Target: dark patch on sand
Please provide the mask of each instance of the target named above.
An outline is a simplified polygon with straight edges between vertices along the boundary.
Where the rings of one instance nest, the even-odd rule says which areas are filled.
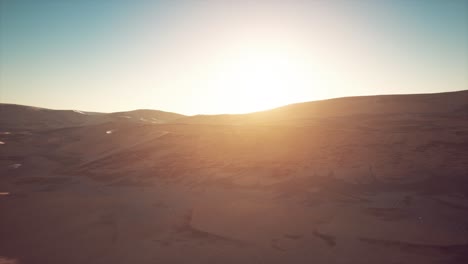
[[[333,236],[318,232],[319,231],[314,231],[313,234],[324,241],[325,243],[331,247],[337,246],[336,245],[336,238]]]
[[[468,244],[439,245],[429,244],[412,243],[400,241],[379,239],[368,238],[364,237],[360,237],[359,240],[364,243],[387,247],[393,248],[411,253],[424,255],[447,256],[447,255],[451,256],[451,263],[468,263]]]

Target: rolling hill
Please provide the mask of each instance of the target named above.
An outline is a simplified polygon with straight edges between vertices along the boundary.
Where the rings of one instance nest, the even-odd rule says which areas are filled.
[[[124,112],[108,113],[87,112],[76,110],[56,110],[12,104],[0,104],[0,128],[7,130],[43,130],[79,126],[94,125],[107,122],[120,121],[124,120],[129,122],[144,123],[163,123],[183,117],[183,115],[167,112],[155,110],[139,110]]]

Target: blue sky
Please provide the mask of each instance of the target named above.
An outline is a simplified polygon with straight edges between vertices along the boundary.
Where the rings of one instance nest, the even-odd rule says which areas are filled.
[[[181,1],[91,1],[87,0],[43,1],[1,0],[0,8],[0,102],[15,103],[62,109],[76,109],[107,112],[144,108],[159,109],[187,114],[248,112],[295,102],[354,95],[438,92],[468,89],[468,0],[322,1],[217,1],[203,0]]]

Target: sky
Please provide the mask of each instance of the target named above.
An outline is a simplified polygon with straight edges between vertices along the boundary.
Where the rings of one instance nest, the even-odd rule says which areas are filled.
[[[267,109],[292,103],[347,96],[412,93],[431,93],[468,89],[468,0],[339,0],[335,1],[277,0],[190,0],[144,1],[108,0],[104,1],[86,0],[0,0],[0,102],[22,104],[55,109],[75,109],[89,111],[111,112],[138,109],[155,109],[191,115],[199,114],[242,113]]]

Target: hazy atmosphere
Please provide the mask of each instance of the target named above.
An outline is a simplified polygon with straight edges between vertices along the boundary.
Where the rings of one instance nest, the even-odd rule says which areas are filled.
[[[468,0],[315,0],[311,1],[223,0],[152,1],[110,0],[0,0],[0,264],[311,264],[468,264]]]
[[[108,112],[147,108],[190,114],[244,113],[276,107],[290,103],[345,96],[383,94],[424,93],[462,90],[468,88],[468,0],[441,1],[437,0],[353,1],[233,1],[225,0],[155,1],[62,1],[46,0],[42,1],[2,0],[0,22],[0,102],[22,104],[57,109],[73,109]]]

